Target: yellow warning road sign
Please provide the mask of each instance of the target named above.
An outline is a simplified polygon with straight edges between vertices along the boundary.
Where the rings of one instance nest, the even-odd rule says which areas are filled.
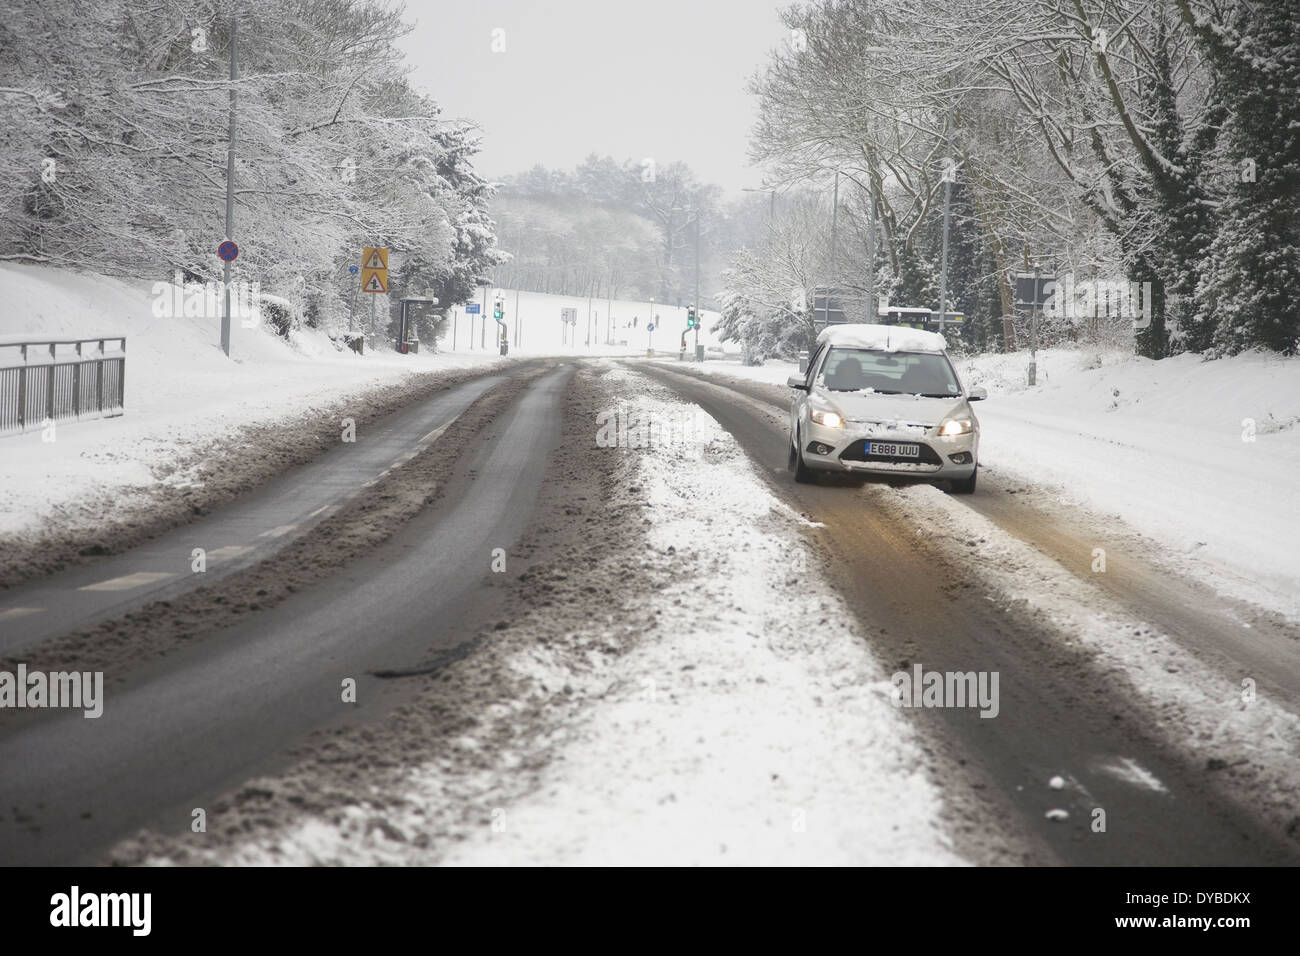
[[[384,247],[365,247],[363,251],[362,268],[362,291],[369,293],[388,293],[388,249]]]

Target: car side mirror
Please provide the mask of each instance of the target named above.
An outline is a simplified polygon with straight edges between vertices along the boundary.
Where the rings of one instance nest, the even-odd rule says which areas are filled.
[[[802,390],[807,390],[806,380],[802,377],[793,375],[788,377],[787,382],[787,386],[793,389]]]
[[[968,395],[968,401],[981,401],[987,399],[987,392],[985,388],[981,386],[977,386],[970,389]]]

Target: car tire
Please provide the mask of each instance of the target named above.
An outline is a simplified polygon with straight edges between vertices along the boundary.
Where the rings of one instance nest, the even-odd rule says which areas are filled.
[[[815,481],[815,473],[804,464],[797,434],[791,445],[788,462],[788,467],[797,483],[811,483]]]
[[[951,492],[955,494],[974,494],[976,487],[978,470],[974,470],[968,478],[958,481],[951,481]]]

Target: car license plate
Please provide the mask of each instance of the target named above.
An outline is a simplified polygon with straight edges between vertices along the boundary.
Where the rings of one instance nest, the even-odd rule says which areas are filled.
[[[868,455],[900,457],[919,457],[919,444],[901,443],[869,442],[868,449]]]

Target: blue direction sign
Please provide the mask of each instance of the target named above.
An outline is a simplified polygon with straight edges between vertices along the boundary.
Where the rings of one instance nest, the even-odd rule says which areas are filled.
[[[646,325],[647,332],[653,332],[655,329],[655,325],[653,322]]]
[[[351,275],[355,275],[359,272],[359,267],[355,265],[350,265],[348,270]]]
[[[481,310],[481,305],[478,303],[468,303],[465,308],[467,314],[479,314]]]
[[[236,243],[231,240],[225,240],[219,246],[217,252],[219,258],[226,262],[232,262],[239,256],[239,249]]]

